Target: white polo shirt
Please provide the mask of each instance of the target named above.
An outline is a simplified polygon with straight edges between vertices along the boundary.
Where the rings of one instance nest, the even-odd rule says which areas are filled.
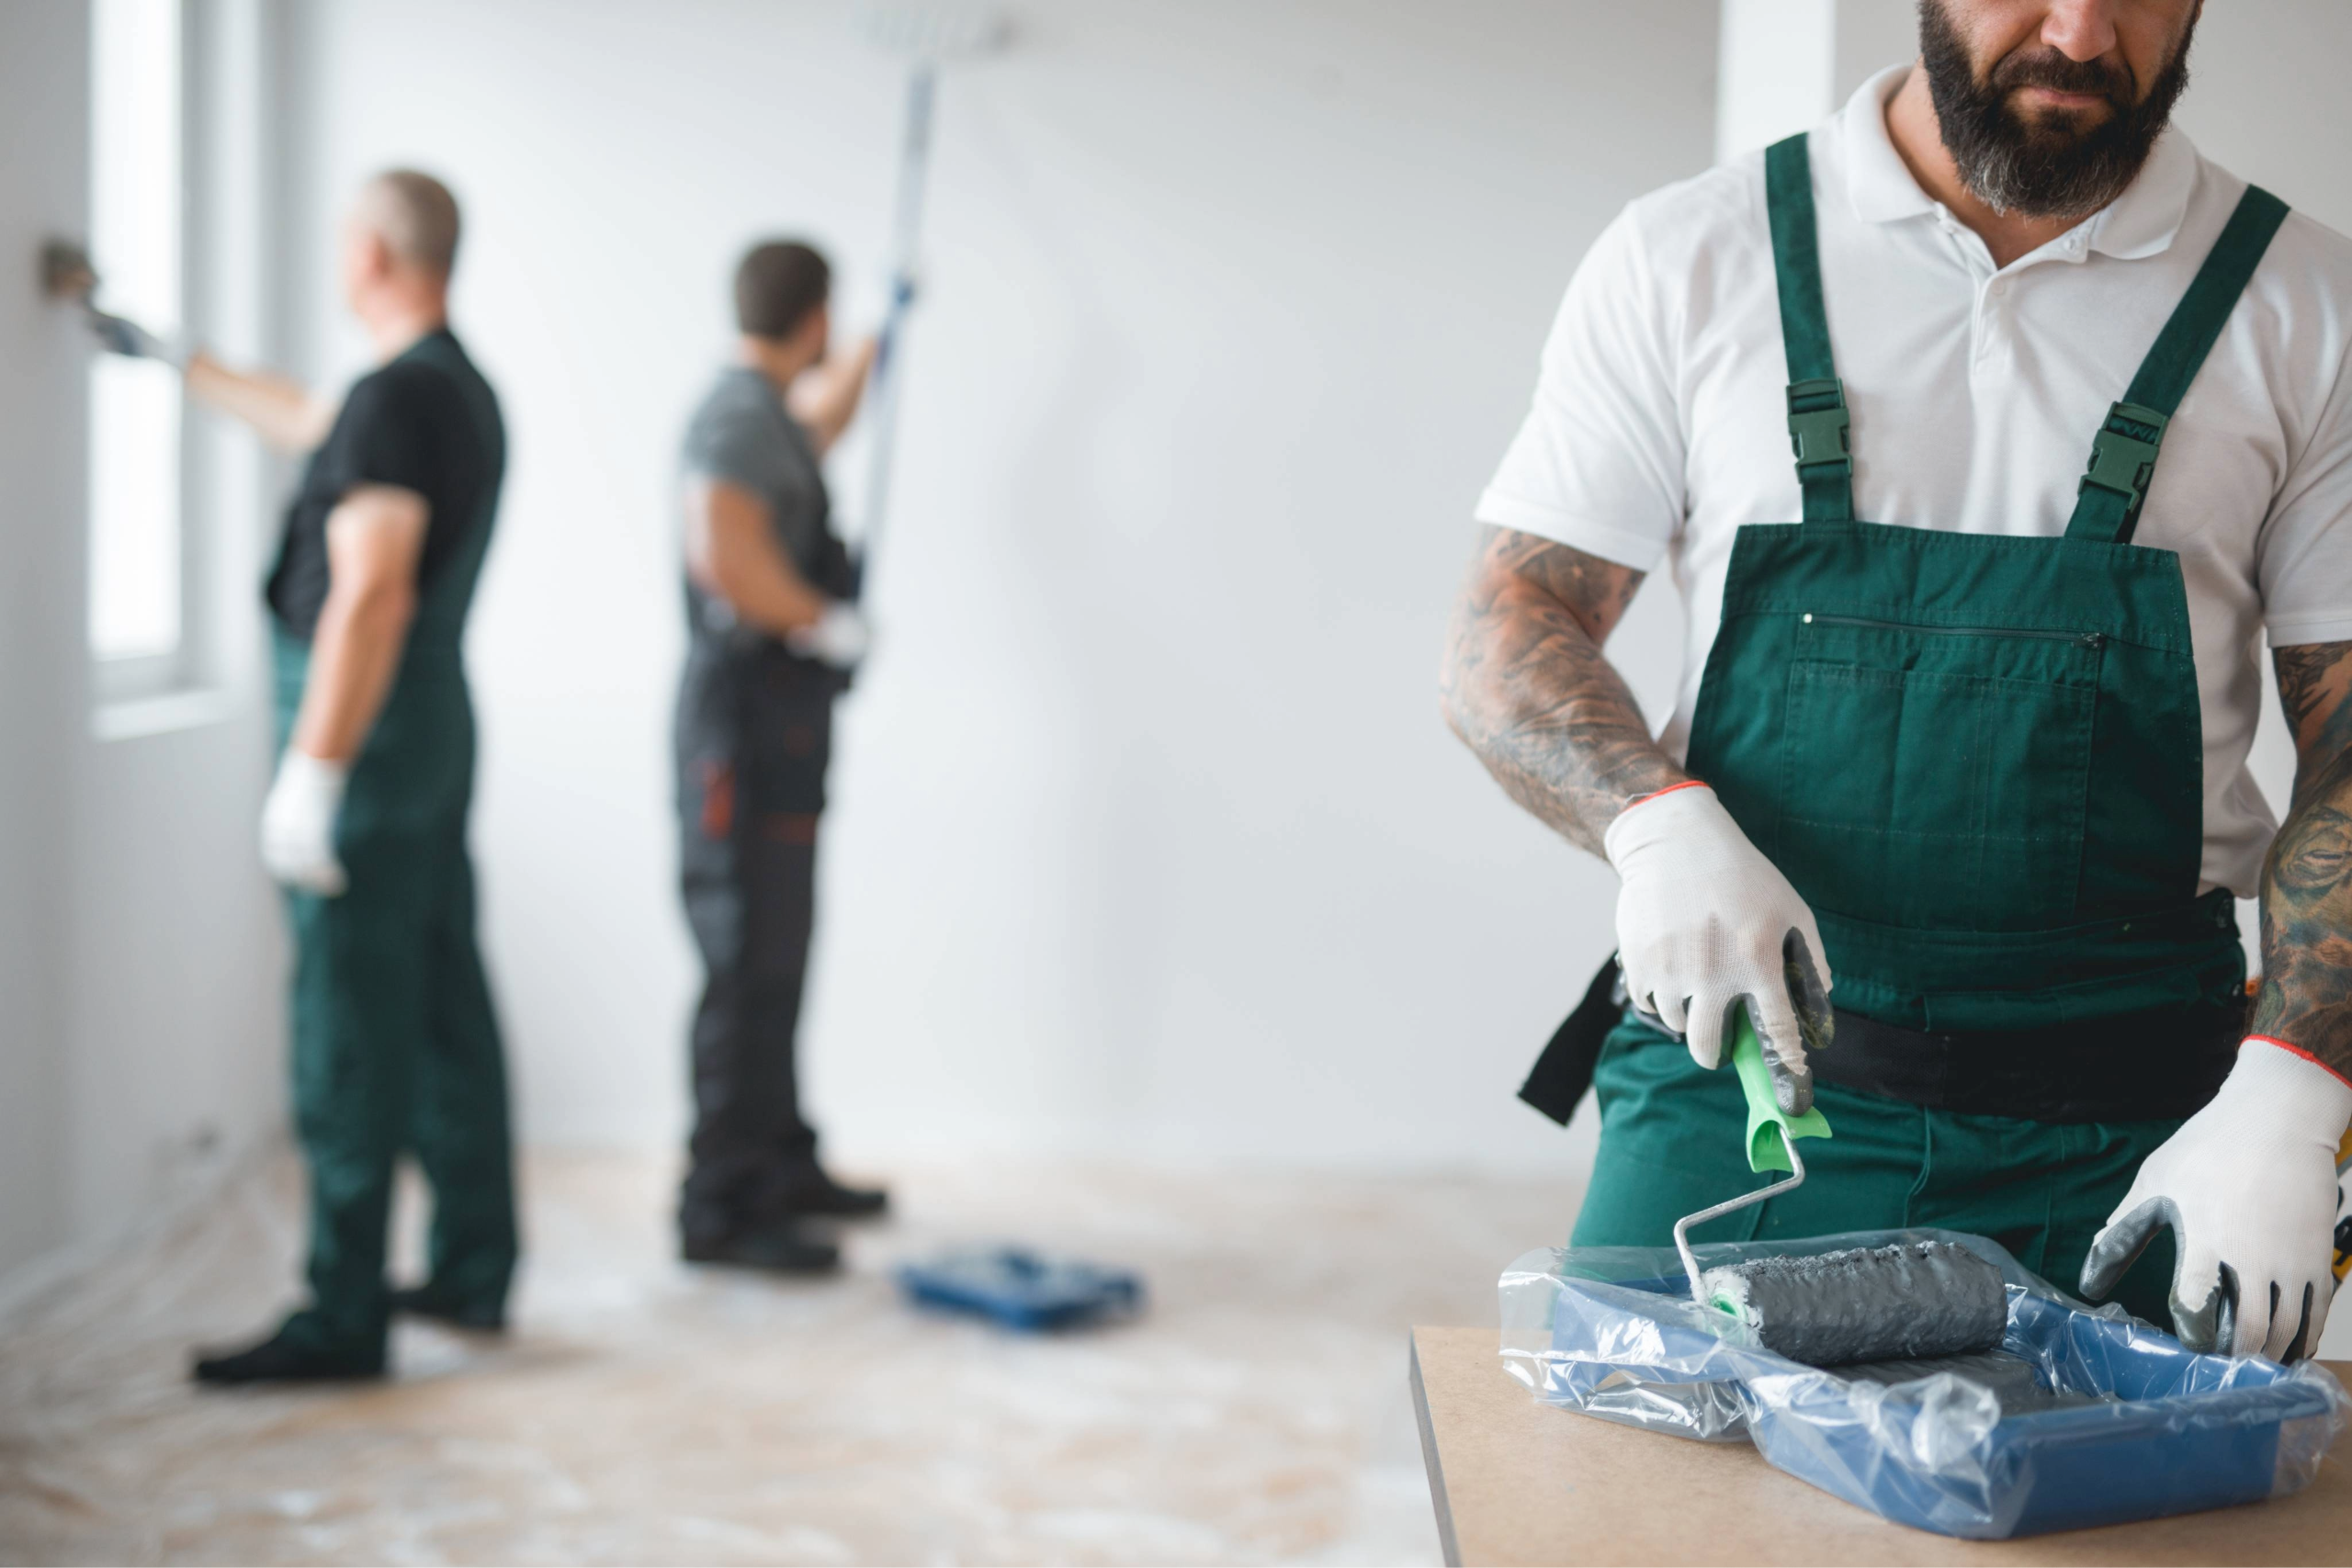
[[[1890,141],[1883,109],[1909,68],[1894,67],[1871,79],[1810,141],[1828,331],[1851,414],[1856,515],[1871,522],[1969,533],[2056,536],[2065,532],[2095,434],[2188,288],[2245,186],[2173,130],[2161,137],[2137,181],[2113,205],[2038,250],[1997,270],[1982,241],[1920,189]],[[1737,526],[1802,519],[1783,397],[1787,380],[1759,152],[1636,200],[1598,239],[1573,277],[1544,351],[1532,408],[1478,506],[1477,520],[1548,538],[1647,572],[1664,558],[1689,612],[1683,671],[1663,744],[1683,756]],[[2167,431],[2134,542],[2181,554],[2200,694],[2204,747],[2204,884],[2252,897],[2276,823],[2245,766],[2261,705],[2257,632],[2278,646],[2352,639],[2352,242],[2296,213],[2285,221]]]

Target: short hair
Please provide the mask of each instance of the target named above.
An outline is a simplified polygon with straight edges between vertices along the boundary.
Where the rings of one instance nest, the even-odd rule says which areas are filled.
[[[457,201],[447,186],[434,176],[411,169],[391,169],[371,177],[362,194],[362,211],[377,233],[398,259],[445,280],[451,275],[460,236],[460,217]]]
[[[790,335],[829,300],[831,270],[825,257],[813,247],[797,241],[772,241],[755,244],[740,259],[734,277],[734,302],[738,330],[746,335],[779,340]]]

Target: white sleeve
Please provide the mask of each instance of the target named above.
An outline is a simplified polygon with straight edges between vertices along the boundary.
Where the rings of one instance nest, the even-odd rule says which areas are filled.
[[[2256,569],[2269,644],[2274,648],[2352,640],[2352,389],[2344,378],[2350,370],[2343,372],[2322,413],[2316,432],[2289,475],[2258,539]]]
[[[1476,509],[1476,521],[1555,540],[1621,565],[1646,571],[1662,557],[1685,516],[1685,443],[1678,400],[1674,330],[1630,209],[1601,232],[1570,282],[1544,353],[1532,406]]]

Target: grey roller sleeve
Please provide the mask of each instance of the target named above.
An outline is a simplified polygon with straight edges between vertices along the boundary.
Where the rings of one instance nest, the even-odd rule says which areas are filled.
[[[1753,1329],[1766,1348],[1811,1366],[1836,1366],[1857,1361],[1930,1357],[1983,1351],[2001,1345],[2007,1325],[2007,1294],[1999,1269],[1954,1243],[1926,1241],[1838,1251],[1808,1257],[1776,1256],[1706,1270],[1702,1279],[1706,1298]]]

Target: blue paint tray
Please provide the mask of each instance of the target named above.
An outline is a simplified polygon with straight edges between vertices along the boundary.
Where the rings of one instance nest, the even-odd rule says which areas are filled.
[[[1946,1231],[1911,1230],[1698,1247],[1702,1268],[1778,1252],[1802,1254],[1935,1238],[1963,1245],[2002,1269],[2009,1303],[2002,1348],[1975,1357],[1858,1369],[1814,1369],[1767,1351],[1728,1314],[1694,1303],[1672,1248],[1548,1249],[1525,1256],[1501,1278],[1506,1365],[1544,1402],[1613,1421],[1716,1442],[1752,1442],[1770,1464],[1892,1521],[1954,1537],[1999,1539],[2153,1518],[2281,1496],[2307,1486],[2352,1412],[2352,1399],[2324,1368],[2188,1352],[2173,1337],[2111,1307],[2093,1311],[2053,1289],[1986,1238]]]
[[[978,1315],[1021,1332],[1048,1332],[1131,1315],[1140,1310],[1144,1290],[1136,1274],[1070,1259],[1046,1257],[1019,1247],[1001,1247],[954,1250],[899,1267],[897,1277],[902,1292],[916,1305]]]

